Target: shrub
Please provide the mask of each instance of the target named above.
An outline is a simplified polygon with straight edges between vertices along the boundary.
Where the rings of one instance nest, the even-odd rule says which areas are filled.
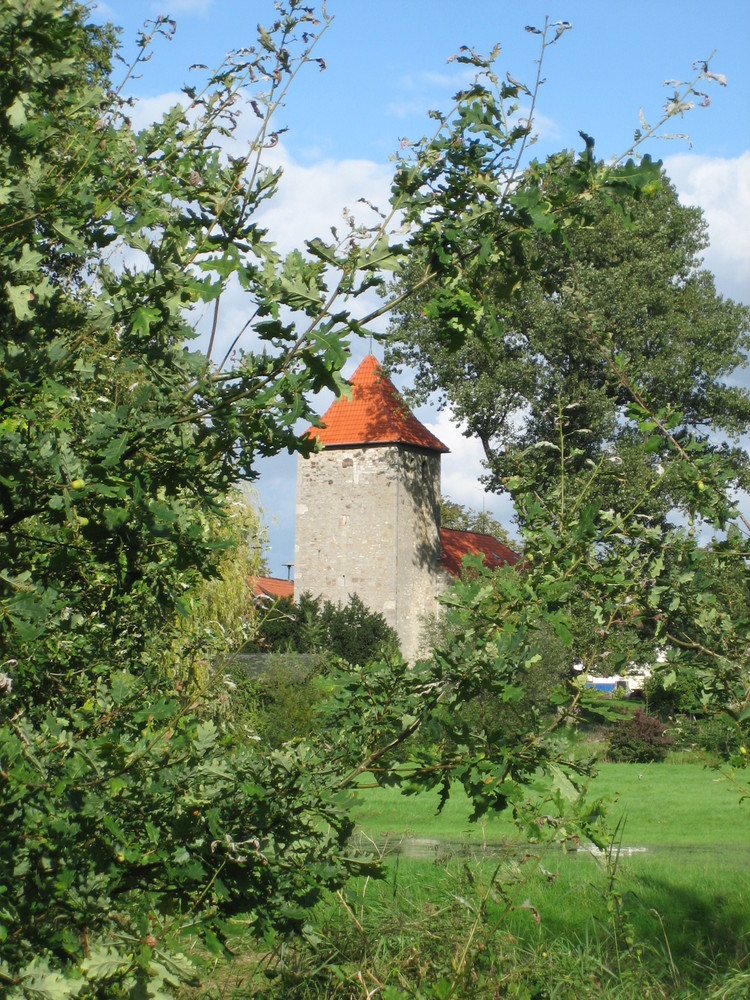
[[[321,678],[321,658],[303,654],[266,654],[261,671],[252,682],[255,699],[255,724],[258,735],[266,746],[277,748],[293,738],[304,738],[312,732],[317,716],[317,705],[322,695]]]
[[[648,708],[663,720],[675,717],[680,714],[701,715],[704,710],[701,699],[702,681],[696,670],[682,666],[679,671],[657,671],[647,681],[644,687]]]
[[[324,889],[340,886],[348,871],[344,846],[353,828],[345,806],[311,777],[321,766],[302,745],[270,754],[261,743],[238,738],[223,722],[196,717],[193,701],[174,690],[171,682],[122,670],[94,682],[86,702],[34,724],[23,712],[13,691],[0,696],[9,706],[10,723],[0,727],[2,777],[0,859],[0,994],[9,982],[17,985],[8,997],[166,997],[177,982],[195,976],[194,964],[183,955],[185,913],[208,949],[218,954],[235,915],[261,932],[297,930]]]
[[[645,762],[663,760],[667,750],[674,741],[672,736],[664,730],[663,723],[658,718],[644,714],[643,709],[638,709],[631,717],[618,723],[613,727],[608,740],[608,755],[610,760],[617,762]]]
[[[728,760],[738,752],[741,741],[739,728],[736,721],[727,713],[719,712],[699,718],[689,715],[677,715],[669,731],[674,740],[674,749],[685,750],[702,751],[716,759]]]
[[[287,599],[278,600],[259,628],[257,641],[247,647],[247,651],[268,650],[275,652],[328,653],[349,663],[362,665],[374,660],[391,656],[398,652],[398,636],[382,615],[367,608],[357,594],[352,594],[344,607],[304,593],[295,604]]]
[[[256,639],[247,645],[235,666],[230,668],[231,680],[243,694],[242,702],[252,716],[253,726],[264,745],[277,748],[292,739],[308,737],[319,722],[318,704],[325,691],[324,673],[342,662],[354,666],[363,666],[381,659],[389,659],[398,653],[398,636],[381,614],[370,611],[356,594],[350,596],[347,606],[336,605],[304,593],[296,604],[286,598],[277,601],[260,625]]]
[[[726,761],[738,752],[740,744],[740,731],[736,721],[728,713],[718,713],[699,721],[697,728],[697,742],[699,747],[709,753],[716,754]]]

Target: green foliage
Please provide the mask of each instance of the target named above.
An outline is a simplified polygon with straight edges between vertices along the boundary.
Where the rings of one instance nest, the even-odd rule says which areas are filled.
[[[570,807],[581,797],[578,779],[590,766],[557,732],[571,710],[569,693],[558,687],[536,702],[524,686],[529,671],[538,660],[543,627],[561,625],[556,611],[537,599],[524,576],[511,569],[491,573],[477,557],[466,575],[446,598],[447,640],[428,659],[410,668],[399,659],[370,663],[366,668],[342,666],[330,675],[334,688],[322,707],[318,743],[332,767],[342,767],[342,786],[357,786],[375,779],[380,785],[398,784],[408,793],[438,788],[442,807],[454,787],[462,786],[472,804],[474,819],[510,806],[521,824],[539,833],[539,815],[544,814],[541,828],[545,838],[593,835],[598,815]],[[476,725],[475,705],[481,697],[507,705],[508,717],[524,721],[496,732]],[[542,789],[533,784],[541,769],[553,777]],[[413,739],[426,732],[430,738]]]
[[[413,182],[399,174],[420,225],[409,263],[397,280],[397,290],[416,286],[417,294],[400,298],[388,359],[416,366],[417,395],[435,391],[483,443],[493,484],[511,493],[523,535],[529,606],[527,621],[517,625],[517,648],[502,654],[518,664],[541,621],[547,621],[587,666],[627,669],[629,663],[654,663],[665,649],[670,670],[696,669],[703,699],[732,712],[742,727],[749,720],[747,667],[748,617],[740,595],[748,593],[747,521],[737,514],[732,488],[747,481],[747,456],[731,442],[745,428],[750,406],[746,389],[726,387],[726,376],[746,360],[748,309],[719,299],[697,260],[704,238],[700,216],[681,206],[659,165],[645,158],[638,166],[624,156],[607,165],[594,159],[590,138],[579,158],[563,153],[521,169],[528,128],[510,129],[520,96],[537,91],[504,82],[494,73],[492,61],[467,50],[463,57],[480,71],[480,80],[451,115],[439,115],[435,157]],[[728,535],[709,554],[695,543],[694,524],[703,522]],[[697,79],[666,105],[664,121],[684,111],[701,82]],[[666,515],[676,509],[689,521],[689,531],[672,530]],[[436,286],[419,280],[416,273],[426,263],[439,280]],[[552,39],[548,24],[540,35],[543,56]],[[705,66],[699,66],[700,80],[717,79]],[[650,126],[636,135],[636,145],[656,129]],[[743,581],[736,589],[726,584],[728,577]],[[464,648],[469,671],[474,650]]]
[[[497,196],[506,211],[484,243],[478,239],[464,284],[471,282],[477,320],[457,339],[450,312],[435,301],[429,286],[400,303],[386,350],[390,366],[408,365],[414,372],[413,399],[447,405],[483,445],[490,489],[512,493],[519,524],[564,533],[562,518],[537,518],[539,506],[564,506],[564,492],[580,512],[613,511],[628,532],[633,524],[666,525],[677,507],[692,525],[703,517],[723,529],[733,507],[729,488],[748,484],[748,457],[738,441],[750,418],[748,391],[726,377],[746,364],[750,317],[747,308],[721,299],[699,261],[707,237],[699,211],[680,205],[674,188],[654,164],[653,179],[613,198],[611,188],[593,178],[581,215],[574,220],[555,200],[584,170],[604,171],[603,165],[561,154],[542,164],[532,164]],[[579,600],[570,599],[566,616],[572,635],[574,658],[599,671],[605,656],[614,664],[655,661],[654,626],[635,616],[612,627],[594,608],[582,583]],[[661,544],[678,584],[665,578],[651,594],[652,607],[675,627],[659,626],[675,650],[689,640],[698,651],[687,592],[701,591],[700,602],[712,601],[704,572],[677,566],[686,542],[664,533]],[[733,572],[744,578],[735,595],[736,623],[748,620],[736,597],[747,590],[747,561],[737,544],[733,571],[726,553],[717,576]],[[524,213],[538,213],[545,205],[549,220],[560,210],[559,226],[539,227],[525,241],[515,237]],[[608,180],[631,182],[632,166],[616,168]],[[403,288],[410,280],[408,267],[395,283]],[[715,488],[710,503],[706,483]],[[747,704],[740,691],[736,704]]]
[[[455,502],[445,497],[441,497],[441,527],[465,531],[472,531],[491,535],[512,549],[517,550],[519,544],[510,535],[505,527],[490,514],[484,511],[480,512],[464,505]]]
[[[735,718],[727,713],[717,713],[699,722],[696,742],[699,747],[710,754],[715,754],[723,761],[729,761],[737,757],[740,747],[742,732]]]
[[[277,747],[294,738],[312,737],[324,725],[322,717],[323,703],[339,671],[339,663],[363,667],[382,658],[399,659],[398,636],[381,614],[370,611],[356,594],[351,595],[346,606],[336,605],[305,592],[296,603],[286,599],[277,600],[260,620],[256,636],[245,646],[245,655],[231,672],[235,682],[248,693],[252,706],[253,722],[261,739],[270,746]]]
[[[162,667],[185,683],[199,689],[208,682],[213,672],[222,669],[257,632],[261,619],[247,579],[263,571],[262,551],[265,535],[259,513],[251,506],[248,494],[236,492],[229,495],[225,508],[224,519],[214,524],[222,547],[214,577],[203,581],[185,595],[181,612],[175,617],[174,634],[170,649],[161,653]]]
[[[633,715],[616,723],[609,734],[607,752],[610,760],[625,763],[645,762],[663,760],[669,747],[673,744],[674,740],[660,719],[646,715],[640,707]]]
[[[741,742],[741,730],[735,718],[724,712],[706,713],[697,716],[691,715],[676,715],[670,722],[669,732],[674,740],[674,748],[691,752],[704,752],[708,760],[724,762],[730,761],[738,755]]]
[[[136,133],[111,75],[116,33],[86,25],[87,9],[71,0],[4,3],[0,15],[0,48],[6,57],[0,91],[0,574],[0,823],[4,829],[0,903],[3,990],[10,996],[167,995],[192,970],[178,938],[189,923],[209,948],[221,949],[224,922],[239,913],[257,927],[298,927],[323,886],[340,883],[350,863],[341,851],[351,824],[335,800],[335,780],[318,788],[304,748],[271,754],[219,708],[230,693],[209,669],[238,643],[247,600],[236,533],[247,528],[228,490],[253,471],[255,457],[306,448],[294,431],[298,419],[314,419],[309,397],[323,387],[338,389],[350,325],[346,311],[329,311],[336,296],[354,296],[377,282],[366,234],[360,263],[338,253],[336,273],[295,252],[283,260],[256,219],[257,210],[275,191],[279,173],[263,165],[271,115],[314,45],[315,15],[295,0],[282,9],[259,49],[244,50],[205,78],[156,124]],[[189,348],[197,308],[217,305],[230,281],[246,290],[253,340],[220,364]],[[224,154],[249,88],[262,113],[257,135],[237,158]],[[140,39],[134,67],[148,59],[150,41],[175,29],[169,18],[158,17]],[[384,258],[381,230],[371,239]]]
[[[253,473],[256,457],[315,446],[295,433],[299,420],[315,420],[313,398],[322,387],[340,392],[349,339],[390,304],[355,322],[348,303],[412,260],[421,264],[407,292],[430,286],[424,312],[456,350],[485,322],[494,337],[501,327],[491,297],[503,302],[528,275],[533,245],[549,235],[564,246],[592,220],[589,205],[655,194],[660,172],[650,161],[616,170],[585,155],[533,166],[532,183],[517,183],[530,126],[507,112],[528,90],[497,78],[490,59],[462,52],[479,77],[437,121],[435,135],[401,151],[389,210],[373,224],[280,256],[257,218],[280,178],[262,159],[275,138],[270,119],[311,54],[320,22],[299,0],[274,5],[275,22],[215,72],[206,74],[161,121],[136,133],[110,74],[116,35],[86,25],[87,9],[71,0],[10,0],[0,12],[0,343],[0,898],[1,980],[8,997],[168,996],[193,972],[181,949],[188,929],[209,953],[220,954],[237,918],[261,934],[301,929],[324,888],[339,888],[361,862],[345,842],[351,829],[347,790],[372,779],[413,791],[437,787],[444,803],[457,781],[469,796],[475,818],[511,805],[522,829],[542,841],[597,835],[599,808],[582,805],[577,779],[588,767],[556,733],[587,696],[575,688],[548,693],[560,712],[552,718],[525,686],[550,634],[573,645],[572,620],[585,604],[596,639],[625,659],[640,640],[668,647],[671,669],[687,661],[699,671],[705,697],[726,707],[743,733],[748,723],[746,549],[739,531],[705,553],[689,534],[666,534],[642,517],[648,510],[604,506],[607,455],[592,457],[579,443],[561,398],[554,418],[556,463],[541,492],[530,463],[519,463],[509,481],[525,530],[524,570],[489,573],[477,560],[447,598],[450,640],[413,671],[395,654],[366,665],[351,635],[372,623],[354,603],[310,628],[315,644],[327,628],[349,658],[332,670],[321,725],[308,739],[273,750],[251,732],[216,666],[240,641],[242,630],[228,627],[245,603],[230,490]],[[605,356],[641,451],[662,457],[689,513],[724,527],[734,514],[728,490],[738,479],[739,460],[683,433],[686,418],[648,377],[643,389],[582,306],[585,355]],[[190,349],[196,312],[211,306],[216,327],[221,296],[230,283],[244,289],[248,319],[223,360]],[[495,739],[474,725],[470,707],[482,696],[524,709],[525,725]],[[258,133],[239,155],[229,155],[239,111],[248,101],[259,116]],[[150,41],[175,29],[160,15],[140,39],[132,71],[148,58]],[[439,717],[448,739],[415,745],[413,735]],[[541,34],[542,53],[566,31],[547,27]],[[664,114],[682,114],[693,85]],[[742,743],[731,764],[743,767]]]
[[[334,607],[330,602],[324,602],[320,615],[320,620],[326,636],[326,647],[337,656],[353,664],[364,664],[374,660],[390,656],[397,656],[399,652],[398,637],[394,629],[389,626],[382,614],[370,611],[356,594],[352,594],[345,606]]]
[[[736,444],[710,447],[727,464],[732,482],[747,484],[748,459],[736,442],[750,418],[750,398],[746,389],[725,384],[728,375],[745,365],[750,333],[749,309],[725,300],[715,293],[712,276],[699,266],[707,235],[699,210],[680,205],[676,191],[663,173],[648,189],[636,189],[613,204],[611,190],[600,187],[586,203],[584,218],[562,230],[540,231],[516,247],[511,294],[506,269],[488,270],[480,256],[475,258],[478,319],[459,344],[431,307],[429,288],[405,300],[393,325],[386,358],[392,366],[407,365],[415,371],[412,397],[421,402],[433,397],[449,407],[483,445],[491,488],[500,492],[520,461],[533,469],[540,490],[558,477],[554,447],[542,447],[540,442],[556,443],[557,400],[563,399],[567,433],[577,433],[578,459],[569,471],[584,472],[586,462],[607,453],[611,459],[597,486],[603,505],[631,506],[646,492],[650,516],[662,516],[685,495],[681,478],[659,474],[670,445],[654,423],[646,436],[635,435],[626,418],[636,382],[640,394],[674,417],[673,432],[681,440],[691,433],[705,438],[707,430]],[[508,209],[519,211],[519,200],[554,198],[580,167],[569,154],[530,167],[518,179],[519,190]],[[493,240],[504,248],[515,222],[496,230]],[[409,283],[407,271],[398,281]]]
[[[227,490],[253,471],[255,457],[306,447],[294,430],[299,419],[314,419],[309,397],[323,387],[338,389],[350,325],[346,311],[329,312],[337,296],[355,296],[374,282],[366,260],[361,279],[350,258],[339,257],[339,272],[295,252],[282,259],[255,216],[276,188],[279,174],[263,165],[272,114],[294,74],[309,58],[315,16],[295,0],[275,24],[266,46],[232,58],[154,125],[135,133],[120,98],[104,87],[113,52],[113,34],[87,28],[84,8],[67,0],[3,6],[0,37],[7,61],[0,110],[0,180],[4,192],[0,209],[0,415],[4,445],[0,459],[2,648],[19,663],[14,681],[43,706],[56,690],[52,674],[74,684],[78,656],[106,671],[110,657],[145,655],[151,638],[187,609],[186,592],[216,571],[226,543],[215,530],[215,518],[225,518]],[[217,305],[230,281],[246,290],[252,339],[219,365],[188,348],[196,308]],[[224,154],[249,86],[264,113],[257,136],[239,158]],[[151,38],[172,31],[171,21],[160,17],[140,43],[139,63]]]
[[[701,700],[702,686],[700,675],[693,669],[685,668],[677,672],[670,672],[666,676],[658,670],[645,682],[644,691],[649,710],[654,712],[663,722],[679,714],[704,714],[705,708]]]
[[[65,716],[50,714],[36,726],[24,717],[17,697],[7,697],[13,716],[0,732],[3,785],[2,891],[0,913],[4,979],[24,990],[35,973],[29,957],[70,972],[70,991],[112,997],[172,986],[196,973],[181,951],[185,922],[200,932],[207,947],[220,951],[235,915],[257,929],[299,927],[323,886],[339,884],[348,865],[341,850],[353,826],[343,803],[314,780],[305,748],[263,753],[207,718],[196,719],[195,704],[156,678],[118,669],[107,679],[99,677],[83,704],[68,704]]]
[[[506,744],[523,741],[530,732],[538,732],[540,726],[554,725],[566,684],[572,675],[570,647],[558,638],[551,627],[540,626],[535,632],[534,643],[535,654],[518,676],[518,684],[522,691],[522,696],[512,698],[498,697],[497,691],[490,688],[481,691],[465,705],[461,713],[463,722],[470,730],[483,733],[489,744]],[[455,723],[450,709],[439,706],[432,719],[423,726],[419,736],[419,740],[454,746]],[[437,649],[444,648],[450,643],[450,624],[439,621],[434,641]]]
[[[289,598],[281,598],[273,602],[263,616],[257,638],[246,647],[245,652],[249,653],[265,649],[279,652],[288,650],[308,653],[321,651],[324,644],[319,625],[320,600],[312,598],[311,594],[302,594],[296,603]]]
[[[324,694],[325,657],[320,657],[291,653],[280,654],[268,653],[263,655],[257,675],[238,679],[236,670],[233,675],[237,683],[246,685],[252,696],[254,726],[262,742],[270,747],[281,747],[290,740],[310,737],[319,723],[319,703]]]
[[[295,602],[285,599],[278,600],[263,619],[257,638],[248,648],[330,655],[353,664],[365,664],[374,659],[394,655],[398,652],[398,636],[380,613],[369,611],[357,594],[351,594],[345,607],[305,593]]]

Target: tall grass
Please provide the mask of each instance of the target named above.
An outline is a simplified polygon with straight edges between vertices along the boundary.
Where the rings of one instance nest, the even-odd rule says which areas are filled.
[[[245,969],[247,980],[228,989],[228,980],[203,993],[204,997],[282,998],[455,997],[488,1000],[501,997],[578,998],[722,997],[746,1000],[750,977],[747,962],[750,921],[748,901],[731,869],[714,872],[709,890],[679,868],[628,863],[609,892],[609,873],[590,857],[584,864],[564,860],[554,873],[530,859],[523,863],[507,858],[501,865],[444,858],[429,861],[395,859],[388,862],[383,880],[357,880],[318,906],[310,944],[277,945],[266,975],[258,975],[254,958]]]

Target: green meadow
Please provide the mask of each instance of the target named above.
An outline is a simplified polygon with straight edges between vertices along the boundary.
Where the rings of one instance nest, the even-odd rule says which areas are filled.
[[[621,820],[624,824],[623,846],[714,848],[736,846],[750,853],[750,803],[740,804],[738,789],[724,773],[700,765],[653,763],[649,764],[602,764],[590,783],[588,798],[605,800],[611,827]],[[358,792],[357,821],[363,832],[379,841],[391,837],[421,837],[476,844],[501,841],[516,835],[510,816],[485,817],[477,823],[469,822],[470,806],[460,792],[450,796],[442,812],[438,813],[438,794],[424,793],[417,796],[406,796],[391,788],[373,788]]]
[[[369,788],[357,794],[358,839],[382,857],[381,878],[359,878],[318,905],[305,946],[270,941],[267,953],[249,955],[238,940],[238,961],[215,971],[212,981],[194,994],[205,998],[439,998],[598,998],[699,997],[744,1000],[750,995],[750,806],[727,777],[697,764],[604,764],[591,784],[590,795],[607,800],[612,839],[609,852],[520,844],[511,820],[503,816],[470,823],[468,802],[458,793],[437,814],[438,795],[405,796],[392,789]]]

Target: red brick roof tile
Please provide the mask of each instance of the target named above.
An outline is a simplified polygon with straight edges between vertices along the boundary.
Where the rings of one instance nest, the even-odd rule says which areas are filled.
[[[414,417],[392,383],[385,375],[380,364],[373,355],[367,355],[350,379],[351,401],[344,397],[337,399],[322,417],[322,427],[310,427],[306,433],[319,439],[324,446],[347,446],[365,444],[408,444],[439,452],[448,452],[448,448]]]
[[[284,579],[256,576],[254,577],[248,577],[248,584],[255,595],[261,597],[267,597],[276,599],[283,598],[293,599],[294,591],[294,585],[293,581]]]
[[[443,568],[456,577],[461,573],[463,556],[480,554],[484,556],[484,563],[488,568],[493,569],[506,564],[513,565],[519,561],[519,555],[489,534],[441,528],[440,535],[442,550],[441,561]]]

